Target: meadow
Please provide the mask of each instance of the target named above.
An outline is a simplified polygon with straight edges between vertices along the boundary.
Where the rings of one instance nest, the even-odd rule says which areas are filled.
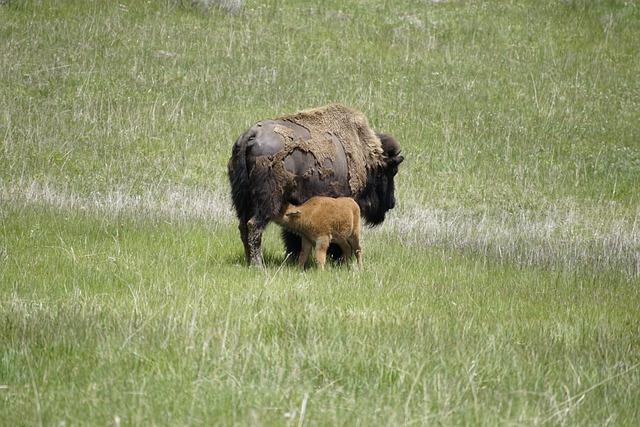
[[[640,67],[640,3],[620,0],[506,1],[367,0],[308,2],[297,0],[194,2],[171,0],[103,2],[38,0],[0,1],[0,425],[636,425],[640,423]],[[302,271],[287,262],[275,225],[264,236],[265,269],[246,267],[229,197],[226,166],[234,139],[257,120],[331,102],[341,102],[365,112],[374,128],[396,136],[406,158],[396,179],[398,205],[379,228],[363,228],[364,270],[335,265]]]

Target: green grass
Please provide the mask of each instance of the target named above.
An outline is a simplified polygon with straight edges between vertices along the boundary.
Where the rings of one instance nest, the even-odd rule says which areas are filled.
[[[60,180],[84,192],[121,185],[136,190],[148,182],[210,186],[212,180],[221,180],[230,145],[240,132],[258,119],[332,101],[341,101],[364,110],[376,127],[397,135],[410,159],[406,166],[404,193],[416,190],[428,194],[430,203],[446,207],[453,206],[543,209],[567,198],[590,206],[614,201],[633,211],[638,202],[636,191],[640,180],[638,84],[637,25],[640,13],[635,2],[473,2],[465,6],[452,2],[416,5],[412,2],[323,2],[322,8],[292,1],[248,4],[235,16],[213,8],[209,13],[135,3],[120,7],[103,3],[11,2],[3,7],[2,41],[3,123],[5,138],[3,179],[30,178]]]
[[[110,2],[8,0],[0,7],[0,425],[114,424],[389,425],[415,424],[634,425],[640,423],[640,225],[640,51],[640,5],[633,1],[326,1],[316,4],[293,0],[245,1],[236,14],[223,7],[191,7],[184,1]],[[324,273],[311,268],[303,272],[285,263],[275,226],[264,237],[266,269],[247,268],[229,203],[226,165],[234,138],[257,120],[337,100],[364,111],[375,128],[395,135],[407,156],[397,179],[398,206],[379,229],[363,229],[365,270],[331,266]]]
[[[5,210],[2,225],[6,246],[2,269],[2,397],[6,409],[0,417],[1,424],[112,423],[117,415],[125,424],[253,423],[280,424],[299,421],[302,400],[307,400],[305,418],[309,424],[392,424],[433,422],[487,424],[507,423],[632,423],[638,416],[640,289],[621,277],[522,269],[448,251],[408,248],[389,238],[366,239],[365,271],[331,267],[325,273],[283,265],[273,230],[267,237],[267,270],[243,267],[235,233],[230,227],[203,222],[157,221],[126,218],[96,218],[90,215],[26,208]]]

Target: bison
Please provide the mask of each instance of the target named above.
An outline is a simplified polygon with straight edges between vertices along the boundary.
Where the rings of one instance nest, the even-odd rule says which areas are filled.
[[[283,213],[273,220],[287,230],[299,236],[302,241],[302,247],[299,257],[299,267],[304,267],[309,255],[312,245],[315,245],[316,252],[315,257],[320,269],[324,268],[328,248],[331,242],[336,243],[342,251],[342,261],[347,261],[354,253],[360,267],[362,266],[362,252],[360,244],[360,208],[352,198],[346,197],[331,198],[331,197],[314,196],[299,206],[289,204],[283,209]]]
[[[260,121],[239,136],[233,146],[228,168],[232,200],[239,222],[239,228],[247,262],[254,265],[262,265],[261,244],[262,234],[268,223],[279,215],[287,204],[300,205],[313,196],[351,197],[358,203],[365,221],[372,226],[383,222],[386,212],[395,206],[394,178],[404,157],[400,153],[400,146],[391,135],[377,133],[372,130],[365,116],[360,112],[340,104],[331,104],[272,119]],[[286,231],[283,234],[288,253],[297,253],[301,245],[300,238]]]

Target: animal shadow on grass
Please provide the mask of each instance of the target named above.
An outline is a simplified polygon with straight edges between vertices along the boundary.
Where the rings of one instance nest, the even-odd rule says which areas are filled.
[[[319,269],[313,256],[308,260],[304,269],[299,268],[297,264],[297,257],[288,256],[283,253],[264,252],[263,255],[263,266],[266,268],[279,268],[284,264],[292,268],[300,269],[302,271],[313,269]],[[227,253],[224,257],[224,263],[232,265],[240,265],[245,267],[249,266],[242,252]],[[328,252],[327,257],[327,266],[334,268],[348,268],[350,263],[343,263],[336,257],[335,252]],[[221,257],[209,257],[208,264],[213,267],[222,261]],[[337,254],[340,255],[339,248]]]
[[[285,255],[281,254],[268,253],[263,253],[263,266],[267,268],[276,267],[280,267],[284,263],[293,265],[290,261]],[[246,261],[244,254],[241,251],[236,253],[230,253],[225,256],[225,262],[232,265],[240,265],[246,267],[250,266]],[[212,258],[210,260],[210,264],[216,264],[221,260]]]

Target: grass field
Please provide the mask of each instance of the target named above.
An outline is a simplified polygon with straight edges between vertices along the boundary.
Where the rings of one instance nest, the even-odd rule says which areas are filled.
[[[636,425],[640,423],[640,78],[640,4],[635,1],[390,1],[377,0],[308,2],[292,0],[185,2],[173,0],[111,2],[8,0],[0,6],[0,425],[579,425]],[[406,157],[396,181],[398,205],[381,227],[363,230],[364,270],[337,266],[301,271],[285,262],[276,227],[269,228],[264,240],[266,269],[247,268],[228,196],[226,165],[234,139],[257,120],[333,101],[363,110],[375,128],[395,135]]]

